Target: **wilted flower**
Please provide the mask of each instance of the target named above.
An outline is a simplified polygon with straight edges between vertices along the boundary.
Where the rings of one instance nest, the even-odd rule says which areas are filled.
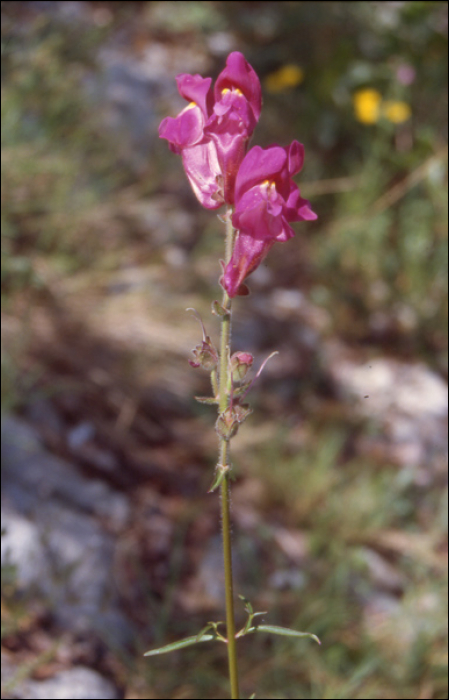
[[[228,407],[224,412],[220,414],[216,422],[215,428],[218,435],[225,440],[229,440],[236,434],[241,423],[243,423],[252,412],[252,409],[246,404],[241,404],[237,403],[232,406]]]
[[[184,74],[177,76],[178,91],[190,103],[176,118],[166,117],[159,127],[159,136],[168,140],[171,150],[182,155],[184,168],[197,198],[204,207],[215,210],[224,203],[232,204],[234,200],[234,185],[237,172],[246,152],[248,142],[253,132],[260,115],[262,100],[260,82],[255,72],[240,52],[233,52],[228,56],[226,68],[218,75],[213,95],[210,88],[212,80],[198,75]]]
[[[304,146],[295,140],[286,148],[274,145],[266,149],[256,146],[249,151],[242,162],[236,179],[235,196],[236,205],[232,220],[233,226],[238,232],[232,256],[220,281],[231,298],[243,291],[242,284],[245,278],[256,269],[276,241],[282,242],[294,237],[294,232],[287,222],[306,220],[313,220],[318,217],[312,210],[309,202],[301,197],[299,189],[291,177],[301,170],[304,159]]]
[[[201,367],[209,371],[214,370],[218,363],[218,352],[207,335],[206,339],[200,344],[195,347],[192,351],[195,357],[195,360],[189,360],[190,365],[195,368]]]

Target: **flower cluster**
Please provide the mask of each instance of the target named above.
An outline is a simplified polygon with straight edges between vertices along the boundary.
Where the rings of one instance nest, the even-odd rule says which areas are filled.
[[[308,201],[300,197],[299,189],[291,178],[301,170],[304,158],[304,147],[296,141],[286,148],[274,145],[266,149],[256,146],[247,152],[248,144],[260,115],[262,102],[260,82],[254,70],[239,51],[228,55],[226,67],[217,78],[213,92],[211,88],[212,79],[197,75],[181,74],[177,78],[179,92],[189,103],[176,118],[164,118],[159,128],[159,136],[167,140],[172,151],[181,155],[185,171],[197,198],[204,207],[214,210],[224,204],[234,207],[232,222],[237,234],[232,256],[224,268],[220,281],[230,298],[247,292],[243,280],[256,269],[276,241],[285,241],[295,235],[288,222],[317,219]]]
[[[159,128],[159,137],[167,139],[172,150],[182,155],[185,170],[197,198],[204,207],[215,210],[224,203],[233,205],[235,178],[246,151],[249,140],[260,116],[262,100],[260,82],[254,70],[240,52],[233,52],[228,57],[226,67],[217,78],[213,93],[211,89],[211,78],[203,78],[199,75],[182,74],[177,77],[178,91],[189,103],[176,118],[165,118]]]
[[[400,100],[384,100],[381,95],[377,90],[370,88],[365,88],[356,91],[353,96],[353,102],[356,119],[363,124],[376,124],[382,117],[395,124],[400,124],[407,121],[411,116],[412,112],[409,104]],[[410,78],[410,76],[405,75],[405,79]]]

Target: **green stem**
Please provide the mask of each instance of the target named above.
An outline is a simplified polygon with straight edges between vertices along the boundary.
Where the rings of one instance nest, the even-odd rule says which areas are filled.
[[[225,580],[226,618],[229,673],[232,700],[240,698],[239,691],[235,629],[233,590],[231,533],[230,506],[230,485],[229,476],[231,464],[230,459],[229,440],[219,437],[219,463],[226,472],[221,485],[222,527]],[[229,369],[231,326],[231,299],[224,291],[222,305],[227,312],[222,318],[219,384],[219,414],[223,413],[229,405]],[[230,259],[232,252],[234,234],[231,221],[232,209],[228,208],[226,216],[226,265]]]

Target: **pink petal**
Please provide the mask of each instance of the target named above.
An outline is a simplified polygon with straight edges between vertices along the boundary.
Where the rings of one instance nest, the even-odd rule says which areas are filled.
[[[198,200],[205,208],[212,209],[217,209],[223,204],[223,200],[219,183],[221,172],[216,153],[215,146],[211,141],[188,148],[182,149],[182,156],[184,168],[193,190]]]
[[[259,79],[256,73],[240,52],[232,52],[228,57],[226,63],[226,67],[219,75],[216,81],[214,91],[215,99],[217,102],[221,99],[223,90],[236,88],[241,91],[250,104],[252,110],[257,123],[261,112],[262,102],[262,93]]]
[[[244,192],[257,185],[267,180],[271,180],[280,173],[287,163],[287,155],[285,149],[279,146],[273,146],[265,150],[258,145],[249,150],[242,162],[236,179],[235,194],[236,202],[240,199]]]

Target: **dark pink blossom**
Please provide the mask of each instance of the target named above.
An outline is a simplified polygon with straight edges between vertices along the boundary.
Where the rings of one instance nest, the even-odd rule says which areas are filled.
[[[259,78],[240,52],[233,52],[228,56],[226,68],[218,75],[213,95],[211,89],[211,79],[195,75],[183,74],[177,77],[178,91],[190,104],[175,118],[169,117],[163,120],[159,128],[159,136],[168,140],[171,150],[181,155],[187,176],[200,203],[207,208],[215,210],[225,202],[231,205],[234,201],[234,185],[237,172],[246,152],[248,142],[253,132],[261,111],[261,91]]]
[[[260,82],[254,70],[247,62],[242,54],[238,52],[232,52],[228,57],[225,68],[217,78],[214,89],[214,97],[213,114],[209,119],[204,131],[214,142],[222,172],[224,197],[225,202],[230,204],[234,203],[234,188],[235,180],[240,164],[244,158],[249,140],[259,119],[262,103],[262,98]]]
[[[231,298],[245,291],[244,279],[257,268],[276,241],[283,242],[293,237],[295,233],[288,223],[294,221],[313,220],[318,217],[312,210],[309,202],[301,197],[299,189],[291,177],[301,170],[304,159],[304,146],[295,140],[287,149],[274,144],[266,149],[256,146],[247,153],[240,166],[235,185],[235,211],[232,218],[233,226],[238,232],[231,259],[225,268],[221,283]]]
[[[221,170],[217,157],[216,148],[209,138],[204,136],[204,127],[212,110],[213,95],[210,89],[212,78],[203,78],[199,75],[182,74],[176,77],[179,92],[189,103],[176,118],[166,117],[159,126],[159,136],[168,140],[170,149],[176,153],[181,154],[185,171],[193,189],[198,199],[203,206],[210,209],[215,209],[221,206],[220,187]]]

